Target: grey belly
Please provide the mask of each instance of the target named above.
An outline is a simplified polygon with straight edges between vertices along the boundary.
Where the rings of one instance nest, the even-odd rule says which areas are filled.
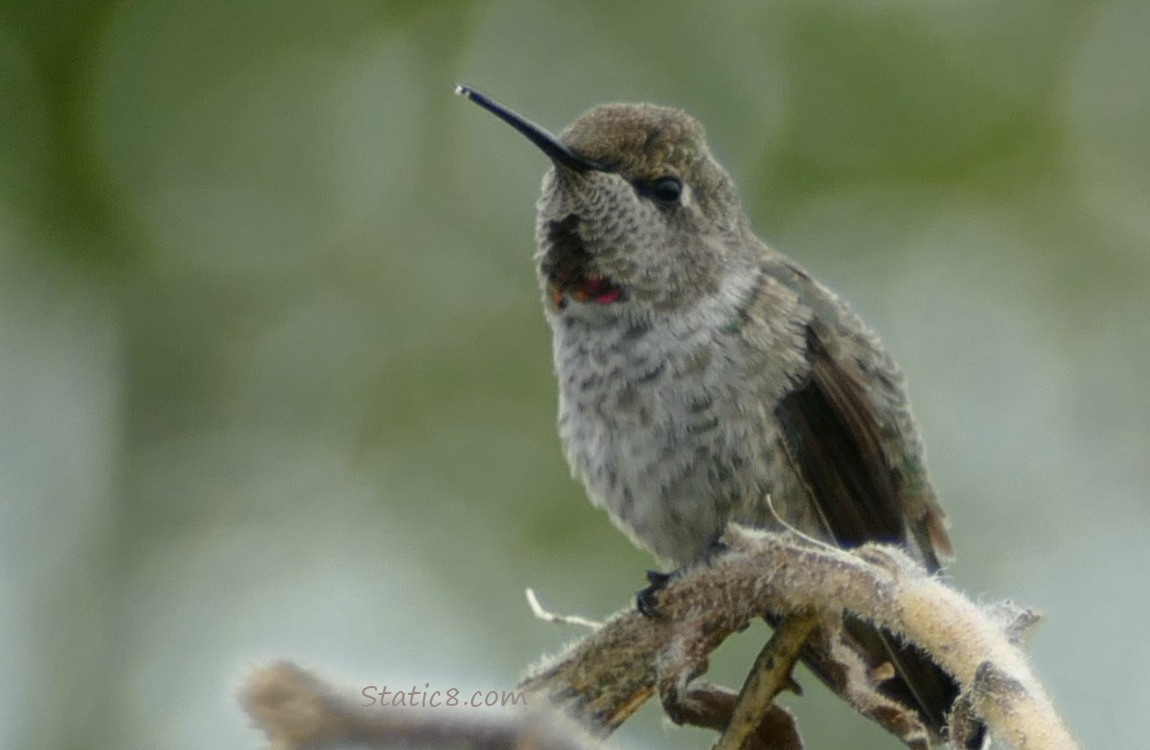
[[[561,395],[560,431],[573,472],[582,480],[593,503],[606,509],[614,523],[636,543],[665,561],[680,565],[700,558],[730,520],[757,526],[778,525],[770,506],[789,523],[819,536],[817,520],[813,518],[799,481],[787,461],[769,415],[760,405],[732,403],[732,394],[683,396],[672,384],[653,382],[650,387],[593,388]],[[729,407],[733,416],[723,419],[719,404]]]

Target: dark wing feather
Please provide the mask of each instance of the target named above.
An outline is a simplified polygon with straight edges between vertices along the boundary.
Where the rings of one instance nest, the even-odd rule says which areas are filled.
[[[922,450],[896,366],[882,351],[876,338],[834,294],[817,283],[804,271],[782,257],[763,260],[762,271],[793,292],[801,305],[809,309],[805,377],[777,405],[776,415],[783,430],[783,442],[797,470],[804,478],[813,507],[822,514],[823,528],[816,531],[846,547],[874,540],[902,544],[931,571],[939,569],[940,560],[954,557],[946,528],[945,515],[936,503],[922,459]]]
[[[833,360],[813,330],[808,327],[807,338],[810,372],[808,381],[783,398],[777,410],[789,452],[797,464],[830,536],[840,546],[851,547],[870,541],[906,543],[905,506],[883,450],[880,423],[873,404],[866,396],[860,383]]]

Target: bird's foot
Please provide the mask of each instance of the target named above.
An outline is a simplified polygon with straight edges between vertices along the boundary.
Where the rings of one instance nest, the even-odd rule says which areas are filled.
[[[648,586],[636,593],[636,607],[641,614],[650,619],[660,619],[662,615],[658,608],[657,601],[658,595],[676,575],[676,572],[666,573],[655,571],[647,571]]]

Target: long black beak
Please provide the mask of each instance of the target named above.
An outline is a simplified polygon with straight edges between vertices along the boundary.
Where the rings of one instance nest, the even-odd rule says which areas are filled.
[[[597,171],[606,171],[605,167],[575,154],[553,134],[486,95],[466,85],[456,84],[455,93],[465,97],[504,121],[520,132],[539,148],[554,162],[578,172]]]

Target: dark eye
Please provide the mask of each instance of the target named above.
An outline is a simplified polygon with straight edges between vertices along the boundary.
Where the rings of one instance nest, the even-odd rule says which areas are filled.
[[[667,176],[653,180],[642,187],[641,193],[660,203],[669,205],[677,204],[682,194],[683,186],[681,181],[677,177]]]

